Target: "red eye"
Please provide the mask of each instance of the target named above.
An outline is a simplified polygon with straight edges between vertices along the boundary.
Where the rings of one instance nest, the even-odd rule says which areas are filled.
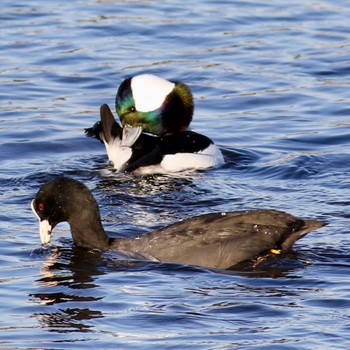
[[[38,206],[39,211],[44,211],[44,207],[43,203],[39,203]]]

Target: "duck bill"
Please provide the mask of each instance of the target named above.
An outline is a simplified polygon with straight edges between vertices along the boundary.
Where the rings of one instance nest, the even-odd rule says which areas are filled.
[[[34,199],[31,203],[31,207],[33,212],[38,219],[39,221],[39,230],[41,242],[44,245],[50,243],[51,234],[53,227],[54,226],[50,224],[48,220],[44,219],[41,219],[37,213],[34,206],[34,202],[35,200]]]

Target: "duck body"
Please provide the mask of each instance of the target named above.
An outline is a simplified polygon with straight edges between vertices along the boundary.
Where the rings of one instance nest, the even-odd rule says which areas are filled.
[[[66,178],[58,178],[44,184],[38,192],[32,202],[32,210],[39,220],[41,243],[46,244],[50,243],[52,229],[60,222],[67,221],[70,226],[73,239],[76,245],[89,249],[114,250],[124,252],[131,252],[148,259],[222,269],[226,269],[245,261],[251,261],[265,255],[272,249],[287,252],[295,242],[312,230],[322,227],[326,223],[314,220],[303,220],[284,212],[273,210],[257,210],[207,214],[187,219],[175,224],[134,237],[126,238],[109,238],[106,234],[102,225],[98,206],[89,189],[79,181]]]
[[[117,171],[144,173],[165,173],[207,168],[223,164],[224,160],[222,153],[210,138],[192,131],[187,130],[193,118],[194,106],[192,93],[187,85],[177,81],[171,81],[149,74],[141,74],[124,80],[119,87],[116,95],[115,106],[122,126],[120,126],[107,105],[102,105],[100,111],[100,121],[91,128],[86,129],[87,135],[98,137],[105,145],[109,160]]]
[[[144,174],[147,173],[166,173],[197,169],[203,169],[219,165],[224,163],[224,159],[221,152],[211,139],[201,134],[189,130],[160,136],[147,133],[141,128],[136,132],[136,136],[130,140],[125,141],[125,127],[121,127],[115,119],[108,105],[105,104],[100,107],[100,122],[96,123],[93,127],[85,130],[87,135],[95,137],[105,144],[108,157],[114,168],[119,171],[132,172]]]

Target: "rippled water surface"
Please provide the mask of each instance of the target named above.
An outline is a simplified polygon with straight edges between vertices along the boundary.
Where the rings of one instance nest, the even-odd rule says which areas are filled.
[[[5,0],[1,2],[0,101],[0,155],[1,213],[0,278],[1,294],[0,347],[6,349],[300,349],[348,349],[350,345],[350,245],[349,241],[350,167],[350,2],[341,0],[271,1],[217,1],[97,0],[65,1]],[[258,269],[211,271],[201,268],[162,263],[120,261],[112,252],[87,252],[74,247],[67,224],[56,227],[51,248],[41,248],[37,220],[31,213],[30,202],[41,184],[57,175],[67,175],[83,181],[91,188],[101,207],[104,225],[110,235],[130,236],[201,213],[258,208],[278,208],[303,217],[325,220],[330,224],[297,242],[290,254],[269,261]],[[154,73],[166,78],[181,80],[190,85],[197,103],[192,128],[211,137],[223,150],[227,163],[222,167],[183,176],[138,176],[110,173],[103,144],[84,136],[83,130],[98,120],[99,105],[107,102],[112,108],[117,87],[125,77],[143,72]]]

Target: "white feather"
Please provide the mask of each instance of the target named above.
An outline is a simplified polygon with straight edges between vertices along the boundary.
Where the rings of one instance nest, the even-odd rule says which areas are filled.
[[[155,110],[159,108],[163,103],[166,97],[174,88],[175,84],[169,81],[153,75],[148,74],[144,74],[133,77],[131,81],[131,87],[135,103],[135,107],[137,111],[143,112],[147,112]]]
[[[132,154],[132,150],[130,147],[124,146],[121,145],[121,141],[119,138],[115,138],[112,143],[108,143],[104,140],[103,140],[105,145],[109,161],[113,163],[113,167],[117,170],[119,171],[122,167],[130,158]]]
[[[219,165],[224,163],[224,159],[222,153],[215,144],[211,144],[209,147],[204,150],[197,153],[179,153],[171,155],[166,155],[160,164],[163,169],[167,172],[174,172],[187,170],[194,169],[202,169],[211,167]]]

